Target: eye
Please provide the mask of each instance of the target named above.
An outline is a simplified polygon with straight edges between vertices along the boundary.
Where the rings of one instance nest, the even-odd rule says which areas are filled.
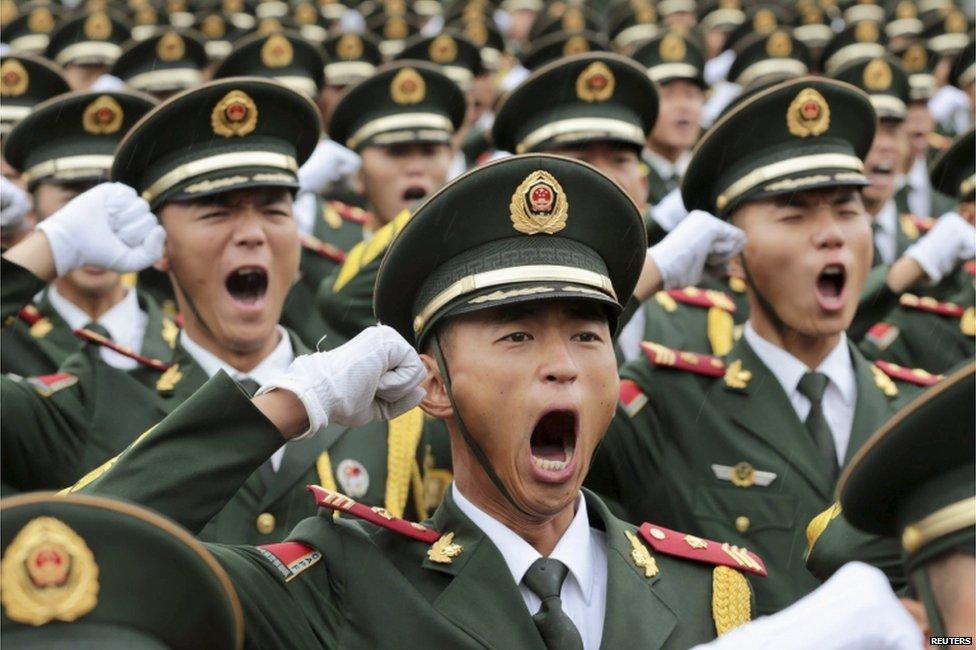
[[[518,343],[526,342],[532,339],[531,335],[523,331],[517,331],[519,332],[514,332],[502,337],[499,341],[508,341]]]
[[[228,216],[228,211],[221,209],[212,209],[206,211],[199,215],[198,219],[203,220],[207,220],[220,218]]]
[[[781,222],[791,223],[795,223],[801,221],[803,217],[803,215],[799,213],[785,213],[777,220]]]
[[[573,340],[586,343],[595,342],[599,342],[603,340],[596,332],[590,331],[585,331],[574,335]]]

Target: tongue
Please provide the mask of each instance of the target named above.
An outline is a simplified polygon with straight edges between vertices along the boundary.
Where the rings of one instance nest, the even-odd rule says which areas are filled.
[[[817,285],[818,291],[823,295],[829,297],[837,297],[839,294],[838,285],[836,282],[826,278],[820,277],[822,278],[818,278]]]
[[[532,453],[535,457],[547,460],[565,461],[565,450],[561,444],[544,444],[540,445],[532,445]]]

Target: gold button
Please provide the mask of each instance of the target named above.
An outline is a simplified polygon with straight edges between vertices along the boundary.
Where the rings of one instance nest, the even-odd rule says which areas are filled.
[[[737,530],[741,533],[745,533],[749,528],[751,523],[748,517],[744,516],[738,516],[735,520],[735,526]]]
[[[659,540],[663,540],[666,536],[664,532],[657,528],[651,527],[649,533],[655,538]]]
[[[274,531],[276,521],[274,515],[266,512],[260,514],[257,518],[256,523],[256,527],[259,533],[264,534],[269,534]]]

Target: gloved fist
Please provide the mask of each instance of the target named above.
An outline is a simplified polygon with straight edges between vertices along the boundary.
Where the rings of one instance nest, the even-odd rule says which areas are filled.
[[[318,144],[311,155],[298,171],[299,184],[302,191],[323,195],[336,183],[358,170],[361,164],[360,158],[356,153],[332,140],[322,140]]]
[[[958,214],[950,211],[939,218],[933,228],[905,251],[905,255],[917,261],[932,283],[937,283],[956,267],[959,263],[976,257],[976,229]]]
[[[162,255],[165,233],[146,202],[130,187],[120,183],[103,183],[77,196],[62,208],[40,223],[37,228],[45,233],[50,244],[58,276],[62,276],[73,270],[86,265],[98,266],[122,273],[142,270],[157,261]]]
[[[658,267],[665,289],[678,288],[696,284],[700,281],[705,267],[724,263],[741,251],[745,243],[745,233],[740,229],[701,210],[693,210],[659,243],[648,250],[648,254]]]
[[[19,230],[32,206],[30,197],[18,186],[6,177],[0,176],[0,230],[7,231],[15,231]]]
[[[265,385],[258,391],[258,395],[277,389],[289,390],[298,397],[308,413],[309,427],[304,436],[334,422],[347,426],[360,426],[376,419],[392,419],[415,407],[426,393],[420,386],[427,373],[416,351],[391,327],[375,326],[366,329],[350,341],[331,351],[298,356],[283,375]]]

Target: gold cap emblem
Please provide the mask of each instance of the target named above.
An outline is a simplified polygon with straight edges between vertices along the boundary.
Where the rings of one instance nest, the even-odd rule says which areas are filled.
[[[563,47],[563,55],[566,56],[588,52],[591,50],[588,41],[583,36],[577,35],[567,39]]]
[[[475,44],[480,47],[485,45],[488,40],[488,31],[484,23],[478,19],[465,24],[464,31],[465,36]]]
[[[273,34],[266,40],[261,49],[261,59],[263,64],[268,68],[281,68],[287,66],[292,62],[294,55],[293,47],[291,43],[287,38],[280,34]]]
[[[458,48],[454,39],[448,35],[442,34],[431,41],[428,51],[431,61],[440,64],[452,63],[456,60],[458,52]]]
[[[879,35],[879,30],[877,24],[872,21],[861,21],[856,26],[854,32],[855,40],[862,43],[867,42],[877,42]]]
[[[44,8],[40,8],[31,12],[28,18],[28,27],[31,32],[38,33],[48,33],[53,29],[55,22],[53,15],[49,9]]]
[[[102,95],[89,104],[83,113],[82,120],[82,126],[86,132],[98,135],[115,133],[120,129],[124,116],[122,108],[115,99],[107,95]]]
[[[107,14],[101,12],[97,12],[90,15],[86,20],[83,29],[85,37],[92,40],[106,40],[112,35],[112,24]]]
[[[571,8],[564,13],[561,20],[563,30],[569,32],[575,32],[583,30],[585,27],[585,19],[580,9],[576,8]]]
[[[10,22],[17,17],[18,12],[16,2],[13,0],[0,0],[0,26],[5,26]]]
[[[581,100],[589,102],[602,102],[611,98],[615,87],[615,79],[613,73],[603,62],[598,61],[592,63],[583,70],[577,78],[576,85],[576,93]]]
[[[914,2],[908,0],[904,0],[899,2],[894,12],[897,19],[902,19],[917,18],[917,9]]]
[[[636,24],[642,24],[640,25],[656,23],[657,17],[654,7],[650,5],[643,5],[636,9],[634,19]]]
[[[391,82],[390,91],[391,97],[396,104],[415,104],[422,101],[425,97],[426,93],[426,83],[421,75],[413,68],[408,67],[401,70],[396,74]]]
[[[147,5],[139,8],[135,13],[135,23],[138,25],[155,25],[159,19],[155,9]]]
[[[29,77],[27,71],[19,61],[13,58],[9,58],[0,65],[0,96],[18,96],[22,95],[27,91],[29,83]]]
[[[659,52],[660,56],[663,61],[679,61],[685,58],[687,51],[686,45],[684,39],[677,34],[669,33],[661,41],[659,47]]]
[[[902,56],[902,63],[906,71],[911,74],[925,71],[928,60],[928,55],[923,45],[915,44],[908,48]]]
[[[224,36],[226,29],[223,18],[217,14],[210,14],[204,18],[201,24],[201,32],[210,39],[219,39]]]
[[[66,524],[52,517],[39,517],[29,522],[16,536],[5,552],[0,567],[3,579],[3,588],[0,595],[7,617],[21,623],[37,626],[56,620],[71,622],[91,612],[97,604],[99,568],[91,551],[81,537]]]
[[[778,22],[774,13],[768,9],[762,9],[757,11],[753,18],[753,28],[755,32],[764,34],[770,32],[778,26]]]
[[[786,116],[788,129],[792,135],[803,138],[822,134],[829,128],[830,120],[830,110],[826,100],[818,91],[812,88],[805,88],[798,93],[788,108]]]
[[[789,35],[783,31],[775,31],[768,38],[766,44],[766,51],[769,56],[775,58],[786,58],[792,53],[792,41]]]
[[[156,48],[157,57],[162,61],[167,62],[175,61],[181,59],[185,53],[185,44],[180,35],[174,32],[167,32],[158,40]]]
[[[384,28],[384,37],[389,40],[400,40],[406,38],[409,32],[408,25],[404,19],[399,17],[388,20]]]
[[[345,60],[355,60],[362,56],[363,50],[363,45],[361,40],[357,34],[345,34],[336,42],[336,52],[340,59]]]
[[[319,15],[315,8],[312,4],[307,3],[296,6],[294,13],[295,22],[301,25],[311,25],[317,23]]]
[[[256,126],[258,117],[258,109],[252,98],[241,90],[233,90],[228,93],[214,106],[211,116],[211,125],[214,133],[223,137],[243,137],[253,132]]]
[[[952,10],[946,17],[944,23],[945,33],[963,33],[967,31],[968,27],[968,22],[964,14],[958,10]]]
[[[223,11],[229,13],[238,13],[244,11],[244,4],[242,0],[222,0],[221,6]]]
[[[892,84],[892,71],[887,61],[881,58],[876,58],[869,62],[865,67],[863,74],[863,81],[866,88],[871,91],[883,91],[889,89]]]
[[[523,234],[532,235],[542,233],[553,235],[565,228],[568,216],[568,201],[562,187],[551,173],[538,169],[525,178],[512,195],[510,205],[510,215],[514,228]]]
[[[275,18],[264,18],[259,25],[257,30],[260,34],[265,36],[282,31],[283,28],[279,20]]]

